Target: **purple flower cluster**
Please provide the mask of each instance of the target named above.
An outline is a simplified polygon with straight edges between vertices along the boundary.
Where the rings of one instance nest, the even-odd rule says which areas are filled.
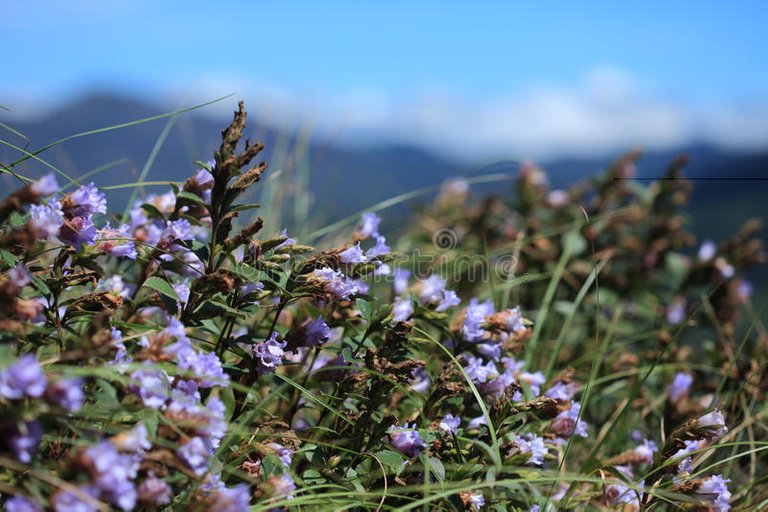
[[[0,396],[12,400],[17,400],[26,396],[33,398],[41,397],[45,390],[47,381],[42,369],[34,356],[30,354],[26,354],[14,363],[0,371]]]
[[[533,465],[542,465],[544,461],[544,457],[547,455],[548,451],[543,438],[534,434],[528,434],[524,436],[515,436],[515,444],[521,453],[529,455],[526,464]]]
[[[83,380],[79,378],[49,381],[34,356],[30,354],[26,354],[17,361],[0,371],[0,397],[10,400],[20,400],[26,397],[31,398],[43,398],[50,404],[70,412],[76,412],[82,407],[85,397],[82,389]],[[2,432],[5,444],[12,450],[19,461],[25,463],[30,463],[36,452],[42,436],[42,427],[38,421],[27,421],[13,424]]]
[[[253,355],[257,364],[257,370],[261,373],[268,373],[274,371],[276,367],[282,365],[282,361],[285,354],[286,341],[277,341],[277,333],[275,330],[270,338],[264,341],[254,344],[253,349]]]
[[[438,275],[432,275],[425,280],[420,282],[417,287],[417,296],[421,304],[426,306],[435,304],[436,311],[444,311],[451,307],[459,304],[460,300],[454,291],[446,289],[446,281]]]
[[[439,423],[439,427],[442,431],[452,435],[456,435],[461,422],[461,418],[455,416],[451,414],[446,414],[443,418]]]
[[[388,429],[391,445],[397,450],[409,457],[415,457],[426,447],[426,443],[421,437],[415,427],[406,423],[401,427],[393,425]]]
[[[316,346],[329,339],[331,334],[331,331],[329,327],[324,321],[322,315],[320,315],[314,320],[309,320],[301,327],[305,337],[304,346]]]
[[[713,475],[702,480],[696,492],[696,494],[712,505],[715,512],[725,512],[731,509],[730,503],[731,495],[727,485],[731,481],[722,477],[722,475]]]
[[[111,228],[108,222],[104,228],[100,229],[97,234],[96,241],[96,246],[98,250],[115,257],[124,257],[130,259],[136,259],[137,253],[131,233],[129,225],[125,224],[115,229]]]
[[[98,213],[103,214],[107,212],[106,198],[96,187],[92,182],[80,187],[63,198],[60,203],[63,219],[58,236],[61,241],[76,247],[83,245],[92,245],[96,242],[97,231],[92,219],[93,215]]]
[[[557,417],[552,420],[549,425],[549,430],[561,438],[567,438],[573,435],[577,435],[584,438],[588,437],[587,424],[580,417],[580,413],[581,407],[579,402],[572,402],[569,408],[559,413]]]
[[[350,297],[358,293],[358,287],[355,281],[345,276],[341,271],[332,269],[328,267],[314,270],[312,275],[324,291],[332,295],[338,300],[350,300]]]

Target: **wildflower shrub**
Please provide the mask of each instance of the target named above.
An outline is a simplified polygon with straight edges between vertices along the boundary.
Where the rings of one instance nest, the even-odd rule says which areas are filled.
[[[52,174],[26,184],[0,204],[1,223],[0,483],[5,509],[13,511],[168,510],[370,509],[509,510],[640,509],[755,510],[766,504],[765,449],[766,334],[742,276],[745,268],[765,260],[753,223],[724,243],[705,242],[692,258],[684,250],[694,242],[685,229],[684,207],[690,188],[677,161],[664,181],[644,186],[630,179],[635,153],[616,162],[604,175],[566,190],[549,190],[543,172],[527,165],[520,172],[517,198],[469,201],[467,181],[448,181],[433,205],[421,213],[415,228],[393,245],[380,234],[378,215],[367,212],[341,245],[316,249],[288,236],[262,233],[264,222],[242,198],[268,169],[256,159],[263,145],[240,142],[247,119],[242,103],[212,160],[167,193],[139,199],[126,216],[113,214],[96,185],[73,183],[66,193]]]

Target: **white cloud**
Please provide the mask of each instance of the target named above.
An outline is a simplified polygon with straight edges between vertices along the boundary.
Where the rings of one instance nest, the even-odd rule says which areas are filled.
[[[334,144],[358,145],[402,143],[425,147],[437,153],[465,160],[508,158],[544,160],[565,156],[611,155],[639,146],[649,150],[678,148],[692,142],[702,142],[725,148],[746,149],[768,149],[768,96],[751,102],[723,101],[701,106],[672,100],[639,79],[612,67],[606,66],[590,70],[578,84],[570,86],[537,83],[507,94],[479,98],[433,89],[396,96],[375,88],[362,88],[343,92],[309,88],[291,89],[277,84],[255,83],[247,78],[218,73],[194,81],[182,80],[168,85],[167,105],[177,108],[182,97],[186,106],[232,93],[235,97],[203,110],[209,113],[228,116],[239,98],[245,99],[251,115],[265,122],[283,127],[312,126],[317,137],[332,140]],[[162,96],[156,95],[152,99],[160,102]]]
[[[487,98],[468,97],[442,90],[430,90],[396,97],[375,89],[363,89],[337,94],[316,90],[291,92],[275,87],[238,86],[238,93],[247,99],[252,112],[269,112],[269,119],[288,119],[290,123],[310,118],[319,136],[332,136],[337,143],[357,145],[379,144],[383,142],[404,143],[427,147],[435,152],[466,160],[503,157],[544,160],[556,157],[618,153],[638,146],[649,150],[677,148],[695,142],[703,142],[726,148],[747,149],[768,149],[768,98],[754,103],[725,102],[701,107],[668,99],[638,79],[609,66],[589,71],[578,85],[570,87],[536,83],[522,90]]]

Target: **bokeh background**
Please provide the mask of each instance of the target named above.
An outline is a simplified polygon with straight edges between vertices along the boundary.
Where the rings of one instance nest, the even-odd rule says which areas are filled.
[[[673,157],[684,152],[692,158],[687,174],[696,180],[692,206],[693,228],[699,239],[726,237],[751,215],[767,217],[768,167],[768,5],[759,1],[714,4],[697,2],[436,2],[241,2],[98,0],[4,0],[0,3],[2,74],[0,82],[0,162],[7,163],[61,138],[227,98],[189,112],[69,140],[39,156],[72,176],[90,175],[118,205],[127,200],[130,183],[184,179],[194,170],[194,161],[209,159],[238,99],[244,99],[251,115],[250,136],[269,144],[263,155],[276,179],[261,190],[270,207],[286,210],[280,221],[299,234],[401,193],[436,185],[449,176],[515,172],[520,162],[532,161],[549,171],[551,182],[558,187],[594,173],[628,150],[641,147],[645,153],[636,170],[642,179],[661,175]],[[427,194],[384,215],[391,225],[430,198]],[[476,188],[476,192],[510,193],[512,179]],[[34,175],[46,167],[30,158],[15,170]],[[5,191],[16,185],[13,177],[1,175]],[[144,191],[161,191],[168,187],[147,185]]]

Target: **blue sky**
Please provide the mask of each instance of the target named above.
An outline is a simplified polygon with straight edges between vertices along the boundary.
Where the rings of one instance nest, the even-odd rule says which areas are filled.
[[[763,64],[768,48],[768,6],[758,1],[710,5],[706,2],[473,2],[243,2],[119,0],[108,2],[92,0],[5,0],[0,7],[4,27],[0,49],[5,71],[0,87],[0,103],[22,112],[45,108],[88,90],[110,88],[155,100],[208,99],[234,92],[281,120],[311,119],[319,131],[342,129],[353,139],[410,138],[426,130],[435,134],[421,136],[426,146],[458,135],[468,125],[480,128],[470,151],[499,152],[509,144],[536,156],[546,147],[559,144],[566,152],[578,147],[608,149],[634,138],[647,145],[672,145],[692,139],[710,139],[716,143],[748,147],[767,139],[768,67]],[[626,138],[592,144],[583,131],[627,131]],[[521,123],[540,135],[520,134]]]

